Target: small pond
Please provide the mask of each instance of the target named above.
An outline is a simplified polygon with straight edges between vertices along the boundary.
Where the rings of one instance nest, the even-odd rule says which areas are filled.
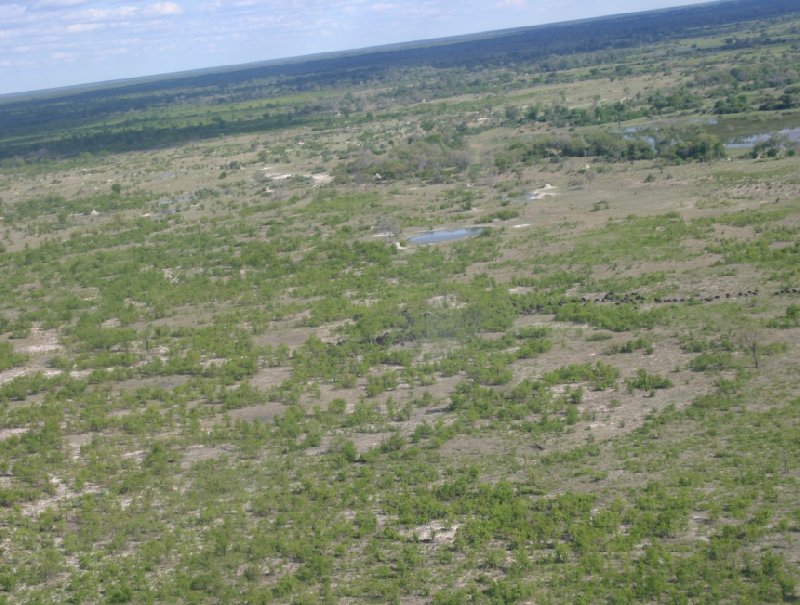
[[[753,147],[755,144],[768,141],[774,135],[782,136],[794,143],[800,142],[800,128],[789,128],[771,132],[765,132],[744,136],[738,136],[725,142],[725,147],[729,149],[745,149]]]
[[[407,240],[409,244],[420,245],[445,242],[462,239],[479,235],[484,232],[484,228],[478,227],[471,227],[467,228],[463,228],[447,229],[425,232],[409,237]]]

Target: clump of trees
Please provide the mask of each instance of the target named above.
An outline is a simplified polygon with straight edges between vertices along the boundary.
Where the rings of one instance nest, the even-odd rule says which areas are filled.
[[[463,173],[470,165],[471,161],[464,136],[464,129],[448,126],[427,128],[427,124],[423,120],[423,132],[408,137],[405,141],[399,142],[384,150],[373,148],[364,149],[357,158],[341,166],[334,172],[340,182],[368,183],[373,182],[388,182],[401,179],[415,179],[433,183],[450,182],[455,176]]]
[[[699,127],[686,127],[628,133],[622,133],[605,130],[566,135],[538,135],[525,139],[518,139],[512,142],[501,152],[495,154],[495,167],[502,172],[521,164],[529,165],[536,161],[546,158],[575,157],[598,157],[610,161],[628,161],[659,158],[672,163],[680,163],[686,161],[709,161],[726,157],[725,147],[718,138]]]

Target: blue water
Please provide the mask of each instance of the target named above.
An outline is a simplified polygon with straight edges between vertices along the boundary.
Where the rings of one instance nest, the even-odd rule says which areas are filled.
[[[725,143],[726,148],[733,149],[739,148],[744,149],[753,147],[756,143],[768,141],[774,134],[785,136],[791,142],[795,143],[800,142],[800,128],[790,128],[772,132],[766,132],[745,136],[738,137],[731,139]]]
[[[482,233],[485,229],[478,227],[472,227],[470,228],[464,228],[448,229],[425,232],[408,238],[408,243],[418,245],[438,243],[462,239],[475,236]]]

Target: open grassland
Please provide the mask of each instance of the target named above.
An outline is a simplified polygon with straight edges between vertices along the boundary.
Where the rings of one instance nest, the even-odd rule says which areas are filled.
[[[725,148],[726,139],[800,127],[800,19],[785,17],[649,46],[555,57],[549,71],[525,64],[469,69],[405,69],[382,81],[205,107],[162,108],[108,122],[180,128],[195,118],[218,124],[222,135],[132,152],[4,159],[0,177],[0,603],[754,603],[798,601],[800,545],[800,161],[790,136],[768,136],[746,148]],[[478,237],[416,247],[407,238],[429,229],[483,226]],[[314,117],[231,134],[223,124],[265,113]]]

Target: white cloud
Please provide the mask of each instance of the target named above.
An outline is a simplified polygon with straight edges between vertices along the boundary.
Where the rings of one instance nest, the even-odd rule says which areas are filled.
[[[5,22],[23,17],[26,15],[26,9],[20,5],[15,3],[13,4],[6,4],[0,5],[0,20]]]
[[[401,8],[401,5],[394,3],[390,3],[381,2],[373,4],[369,7],[371,11],[379,13],[384,12],[390,12]]]
[[[33,8],[62,8],[82,5],[91,3],[94,0],[39,0],[33,3]]]
[[[147,11],[148,13],[158,15],[175,15],[180,14],[184,11],[181,6],[174,2],[160,2],[148,6]]]
[[[78,24],[73,24],[66,27],[65,31],[71,34],[80,33],[84,33],[99,30],[97,29],[102,29],[103,25],[99,23],[76,23]]]
[[[115,9],[99,8],[90,8],[70,15],[70,18],[79,21],[88,21],[99,22],[111,21],[133,17],[139,12],[139,8],[128,6],[123,6]]]
[[[74,53],[59,51],[51,53],[50,57],[52,61],[61,63],[74,61],[78,56]]]
[[[13,67],[22,67],[28,65],[28,61],[18,60],[2,59],[0,62],[0,67],[6,68]]]

